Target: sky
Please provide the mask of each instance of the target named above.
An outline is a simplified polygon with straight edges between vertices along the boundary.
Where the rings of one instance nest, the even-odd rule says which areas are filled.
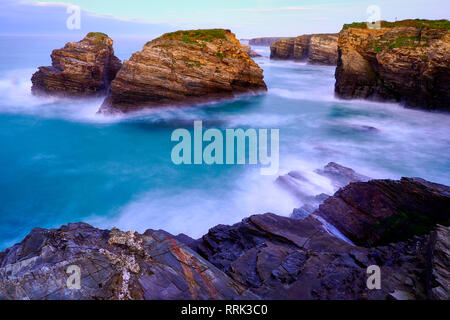
[[[372,5],[379,6],[381,19],[391,21],[409,18],[448,19],[450,15],[450,5],[448,0],[343,0],[228,0],[222,1],[200,0],[113,0],[69,0],[47,1],[21,0],[0,0],[0,35],[13,34],[85,34],[91,31],[105,32],[111,35],[155,36],[165,32],[183,29],[212,28],[229,28],[241,38],[248,38],[266,36],[294,36],[311,33],[339,32],[343,24],[359,21],[366,21],[371,15],[366,10]],[[66,9],[73,4],[81,8],[80,29],[68,29],[66,23],[70,15]]]

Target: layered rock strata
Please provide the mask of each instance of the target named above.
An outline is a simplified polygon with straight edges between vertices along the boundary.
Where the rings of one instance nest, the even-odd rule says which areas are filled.
[[[38,71],[32,77],[32,93],[37,94],[83,97],[94,96],[105,94],[122,65],[121,61],[114,55],[113,42],[107,35],[100,33],[89,33],[84,39],[78,42],[70,42],[66,44],[64,48],[56,50],[51,54],[52,62],[52,66],[48,67],[40,67]]]
[[[267,88],[263,78],[263,71],[251,58],[230,30],[213,29],[204,30],[180,31],[166,34],[146,44],[142,51],[133,54],[131,58],[125,61],[122,68],[112,83],[110,92],[103,105],[102,110],[128,112],[150,107],[169,105],[183,105],[192,103],[205,102],[225,98],[232,98],[239,94],[265,92]]]
[[[337,45],[338,38],[337,34],[316,34],[312,35],[303,35],[295,38],[283,39],[276,42],[271,45],[271,59],[284,60],[304,61],[311,64],[332,65],[336,65],[338,56]]]
[[[365,23],[346,25],[339,35],[339,53],[338,66],[336,72],[336,93],[339,97],[348,99],[359,98],[397,102],[401,102],[410,107],[417,107],[432,110],[450,111],[450,23],[446,20],[432,21],[424,20],[406,20],[393,23],[381,22],[381,29],[368,29]]]

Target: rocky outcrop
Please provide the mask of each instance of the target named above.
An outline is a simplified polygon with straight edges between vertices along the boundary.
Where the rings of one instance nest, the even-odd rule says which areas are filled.
[[[181,244],[166,232],[149,230],[142,235],[135,232],[122,232],[116,229],[110,230],[99,230],[85,224],[71,224],[56,230],[35,229],[20,243],[0,254],[0,299],[15,299],[48,300],[63,299],[92,300],[167,299],[175,300],[208,299],[256,299],[257,297],[206,261],[185,245]],[[79,267],[81,283],[78,288],[69,286],[77,284],[69,278]]]
[[[95,96],[106,94],[111,82],[115,77],[122,65],[120,60],[114,55],[113,42],[107,35],[100,33],[89,33],[84,39],[79,42],[71,42],[66,44],[64,48],[58,50],[54,50],[51,56],[52,60],[52,67],[40,67],[38,71],[32,77],[32,92],[35,94],[43,94],[63,96],[74,96],[78,97]]]
[[[243,44],[242,46],[243,48],[251,58],[261,57],[262,56],[258,54],[258,53],[253,50],[252,49],[250,45],[247,45]]]
[[[260,296],[269,299],[315,300],[338,299],[426,299],[429,293],[441,290],[436,281],[440,276],[427,278],[426,273],[435,274],[443,269],[427,263],[429,246],[436,250],[442,245],[430,240],[430,236],[415,237],[407,241],[383,247],[366,248],[356,247],[330,235],[322,224],[312,216],[301,221],[267,214],[251,217],[233,226],[219,226],[210,230],[197,245],[198,252],[238,282]],[[373,265],[379,266],[382,273],[381,290],[368,290],[366,283],[367,277],[367,268]],[[448,229],[438,228],[435,232],[448,243]],[[449,299],[448,293],[434,298]],[[448,277],[444,282],[448,287]]]
[[[302,202],[303,206],[294,210],[291,217],[301,219],[305,218],[317,210],[322,203],[334,192],[330,192],[330,195],[324,193],[326,190],[313,179],[308,178],[302,171],[291,171],[286,175],[280,176],[276,181],[276,183]],[[357,173],[352,169],[333,162],[331,162],[321,169],[314,172],[328,179],[333,187],[335,192],[351,183],[356,182],[368,182],[371,178]],[[311,190],[316,190],[317,194],[311,194]]]
[[[423,234],[422,229],[414,227],[406,240],[399,241],[414,223],[415,219],[391,221],[396,233],[395,241],[382,245],[356,246],[339,237],[320,216],[313,215],[301,220],[277,216],[273,214],[255,215],[232,226],[218,225],[196,242],[185,235],[174,237],[163,231],[149,230],[142,234],[117,230],[100,230],[85,224],[71,224],[56,230],[35,229],[20,243],[0,253],[0,299],[230,299],[306,299],[310,300],[363,299],[434,299],[449,300],[449,265],[450,227],[441,225],[430,227],[434,216],[429,212],[448,212],[449,188],[416,179],[407,179],[395,182],[374,180],[367,183],[354,183],[346,188],[360,188],[358,201],[347,203],[355,210],[359,210],[361,214],[377,210],[378,215],[407,206],[428,217],[418,225],[430,231]],[[378,266],[381,271],[381,289],[367,288],[368,266]],[[344,232],[343,223],[353,223],[366,234],[374,226],[360,224],[358,218],[349,208],[338,228]],[[384,191],[373,198],[366,189],[374,186]],[[80,273],[79,288],[76,279],[77,269]],[[385,230],[377,228],[384,235],[390,236]],[[337,213],[342,209],[337,202]],[[340,191],[331,200],[340,197]],[[382,211],[379,202],[384,204]]]
[[[450,23],[446,20],[437,21],[417,20],[406,20],[393,23],[382,22],[380,29],[368,29],[365,23],[346,25],[339,35],[339,59],[336,74],[336,94],[343,99],[358,98],[401,102],[410,107],[418,107],[430,110],[450,110],[450,46]]]
[[[409,239],[415,235],[421,235],[429,233],[437,224],[450,225],[450,187],[437,184],[416,178],[404,178],[400,181],[384,180],[372,180],[368,182],[354,183],[338,191],[334,196],[327,199],[315,213],[336,227],[345,236],[355,243],[362,246],[386,245],[390,243],[402,241]]]
[[[337,43],[338,38],[337,34],[316,34],[312,35],[303,35],[295,38],[283,39],[276,42],[271,45],[271,59],[285,60],[304,61],[311,64],[332,65],[336,65],[338,56]]]
[[[215,29],[207,30],[180,31],[166,34],[146,44],[142,51],[133,54],[131,58],[125,61],[122,68],[112,83],[110,92],[101,110],[115,110],[123,112],[135,111],[143,108],[167,105],[182,105],[234,97],[238,94],[262,92],[267,90],[263,77],[263,71],[249,56],[230,30]]]
[[[428,252],[427,268],[428,272],[427,277],[428,298],[438,300],[449,300],[450,294],[450,228],[441,226],[438,226],[437,230],[431,234]]]
[[[315,172],[330,179],[335,188],[339,189],[346,186],[351,183],[358,182],[366,182],[372,179],[367,176],[360,174],[356,172],[352,169],[341,165],[334,162],[331,162],[324,167],[323,170],[318,170]]]
[[[249,45],[254,46],[270,46],[274,43],[282,39],[285,39],[282,37],[261,37],[263,38],[258,38],[250,39],[249,41]]]

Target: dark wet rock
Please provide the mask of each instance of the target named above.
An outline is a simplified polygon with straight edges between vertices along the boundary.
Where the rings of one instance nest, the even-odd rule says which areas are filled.
[[[429,293],[429,298],[439,300],[448,300],[450,297],[450,228],[441,226],[438,226],[437,230],[432,233],[429,248],[427,266],[429,272],[427,276]]]
[[[220,299],[255,299],[256,297],[187,247],[181,244],[165,232],[148,230],[144,235],[133,232],[124,232],[114,229],[110,231],[97,229],[85,224],[71,224],[56,230],[35,229],[22,242],[0,254],[0,299],[30,299],[34,300],[57,299]],[[76,290],[67,288],[67,268],[72,265],[79,266],[81,271],[81,290]]]
[[[323,170],[318,170],[315,172],[330,179],[335,187],[340,188],[344,187],[351,183],[358,182],[366,182],[372,179],[371,178],[355,172],[353,169],[349,168],[333,162],[332,162],[325,166]]]
[[[303,206],[294,210],[291,217],[298,219],[302,219],[316,211],[319,207],[329,196],[329,195],[323,193],[315,196],[311,196],[310,191],[315,189],[319,190],[321,187],[309,179],[300,171],[290,171],[287,175],[281,176],[276,180],[276,183],[302,201]],[[316,173],[329,179],[331,182],[335,190],[337,190],[353,182],[370,181],[369,177],[356,173],[353,169],[345,167],[336,163],[332,162],[320,170],[316,170]]]
[[[202,239],[197,249],[200,254],[241,284],[260,296],[269,299],[402,299],[406,297],[410,299],[425,299],[428,293],[426,280],[427,268],[427,249],[430,245],[429,236],[415,237],[407,241],[390,245],[385,247],[367,248],[353,246],[329,234],[320,222],[311,216],[303,220],[298,220],[267,214],[250,217],[233,226],[219,226],[210,230]],[[367,268],[372,265],[379,265],[382,273],[382,290],[368,290],[366,283],[367,277]]]
[[[100,230],[83,223],[64,226],[57,230],[35,229],[20,243],[0,253],[0,299],[260,299],[308,299],[312,300],[343,299],[432,299],[449,300],[449,265],[450,231],[448,226],[436,225],[433,221],[441,222],[443,216],[448,223],[449,188],[419,179],[404,179],[400,181],[375,180],[365,183],[352,183],[327,200],[316,213],[300,220],[269,214],[252,216],[232,226],[218,225],[197,241],[183,235],[175,237],[164,231],[149,230],[142,234],[113,230]],[[367,237],[352,236],[361,243],[370,243],[371,247],[356,246],[335,235],[324,220],[323,212],[327,212],[335,225],[346,235],[351,231]],[[367,267],[378,265],[381,270],[381,290],[369,290],[367,286]],[[81,288],[77,290],[67,288],[68,266],[79,266],[81,273]],[[361,221],[360,215],[369,216],[378,221],[394,216],[397,212],[405,212],[407,220],[403,214],[386,224]]]
[[[40,67],[38,72],[33,75],[32,80],[33,85],[31,90],[35,94],[45,94],[49,95],[82,97],[97,96],[105,94],[122,65],[121,61],[114,55],[113,44],[113,40],[106,35],[101,33],[89,33],[84,39],[78,42],[68,42],[63,49],[54,50],[51,56],[52,60],[52,67]]]
[[[415,235],[422,235],[431,232],[437,223],[447,226],[450,224],[450,187],[433,183],[417,178],[404,178],[400,181],[384,180],[374,180],[367,182],[353,183],[337,192],[334,196],[327,199],[320,207],[315,214],[320,216],[333,225],[345,236],[358,245],[367,246],[383,245],[394,242],[404,241]]]

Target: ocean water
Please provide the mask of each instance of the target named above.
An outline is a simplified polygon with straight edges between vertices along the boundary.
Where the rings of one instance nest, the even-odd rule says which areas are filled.
[[[248,96],[231,101],[179,108],[165,108],[124,116],[107,116],[95,114],[103,99],[77,101],[35,97],[30,94],[30,79],[37,66],[49,65],[51,49],[62,47],[70,39],[21,37],[0,37],[0,248],[5,248],[19,241],[35,227],[52,228],[71,222],[87,222],[102,228],[116,227],[127,230],[163,229],[175,234],[182,232],[196,238],[217,224],[233,224],[250,215],[269,212],[287,216],[302,203],[274,183],[277,176],[261,176],[259,168],[252,166],[175,166],[170,157],[174,143],[169,140],[174,129],[192,127],[195,120],[202,120],[205,127],[226,128],[255,128],[280,129],[280,175],[298,169],[315,184],[304,186],[311,195],[334,192],[331,182],[313,172],[332,161],[351,167],[363,174],[376,178],[420,177],[450,186],[450,115],[406,109],[396,104],[338,100],[334,96],[334,68],[287,62],[269,61],[267,48],[254,48],[266,57],[256,59],[264,70],[269,91],[266,95]],[[116,39],[115,48],[120,59],[127,58],[149,39]]]

